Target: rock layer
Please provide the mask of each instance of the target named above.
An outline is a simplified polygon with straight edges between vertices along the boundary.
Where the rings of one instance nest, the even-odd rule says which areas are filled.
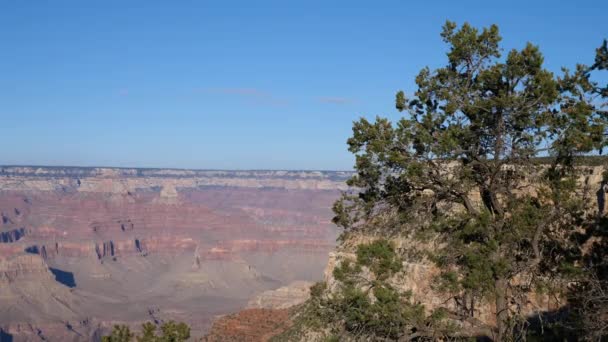
[[[112,323],[121,322],[136,326],[143,321],[184,320],[193,327],[193,333],[201,336],[215,317],[243,307],[254,296],[299,280],[312,281],[321,279],[328,252],[332,250],[337,232],[331,222],[330,205],[337,197],[349,174],[342,172],[274,171],[216,171],[94,168],[0,167],[0,282],[11,285],[3,288],[0,297],[0,329],[15,341],[40,339],[87,341],[108,331]],[[273,295],[269,291],[261,302],[287,302],[292,290],[280,290]]]
[[[313,284],[312,282],[302,281],[297,281],[285,286],[281,287],[275,290],[266,291],[258,295],[249,301],[246,308],[277,309],[286,309],[302,303],[310,298],[310,288]]]

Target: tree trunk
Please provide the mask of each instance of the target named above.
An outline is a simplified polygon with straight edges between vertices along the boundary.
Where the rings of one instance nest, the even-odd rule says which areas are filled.
[[[495,281],[496,297],[496,329],[497,331],[495,341],[498,342],[503,342],[508,336],[508,321],[509,317],[508,312],[508,305],[506,297],[507,284],[505,279],[498,279]]]
[[[463,316],[468,317],[474,317],[474,295],[472,291],[470,290],[465,290],[465,291],[462,296],[461,313]]]

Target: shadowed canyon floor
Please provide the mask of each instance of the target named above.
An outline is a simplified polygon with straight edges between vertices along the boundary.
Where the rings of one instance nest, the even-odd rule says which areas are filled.
[[[192,326],[194,336],[200,337],[208,330],[214,318],[244,308],[252,298],[297,281],[320,280],[329,254],[334,246],[337,233],[330,221],[330,208],[349,173],[340,172],[250,171],[207,171],[139,169],[33,167],[0,167],[0,339],[17,341],[82,341],[95,340],[115,323],[126,323],[136,328],[144,321],[181,320]],[[280,291],[268,300],[281,301]]]

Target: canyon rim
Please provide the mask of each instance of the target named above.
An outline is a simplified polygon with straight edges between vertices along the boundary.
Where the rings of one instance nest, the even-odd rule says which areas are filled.
[[[351,174],[347,172],[305,171],[203,171],[191,170],[0,166],[0,316],[2,340],[21,341],[46,340],[77,341],[95,340],[109,331],[114,324],[126,324],[136,329],[144,322],[183,321],[192,326],[192,336],[202,336],[216,317],[240,310],[252,302],[263,300],[265,291],[321,279],[331,250],[335,245],[338,230],[331,222],[331,204],[345,187],[344,180]]]

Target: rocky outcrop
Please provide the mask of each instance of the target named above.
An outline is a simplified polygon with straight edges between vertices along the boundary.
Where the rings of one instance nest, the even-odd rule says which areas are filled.
[[[28,245],[25,249],[26,252],[40,255],[44,260],[54,259],[58,257],[77,258],[81,258],[94,257],[99,260],[110,259],[114,259],[119,257],[140,255],[145,256],[150,253],[173,254],[192,251],[196,248],[197,244],[192,238],[183,238],[167,236],[165,237],[156,237],[101,241],[95,242],[56,242],[49,244]]]
[[[194,239],[186,237],[178,237],[167,236],[163,237],[153,237],[142,239],[138,239],[134,240],[137,251],[145,254],[148,253],[178,253],[185,252],[192,253],[197,247],[197,243]]]
[[[45,280],[49,280],[53,279],[52,275],[49,270],[48,266],[40,256],[29,254],[23,254],[1,259],[0,260],[0,283],[8,283],[18,281],[23,281],[34,280],[38,281]]]
[[[19,342],[28,341],[99,341],[101,328],[100,323],[85,319],[86,320],[80,320],[65,322],[41,323],[21,322],[15,322],[4,324],[0,328],[0,341]],[[103,329],[107,332],[111,329]]]
[[[40,191],[67,190],[85,192],[105,192],[123,194],[135,191],[139,188],[146,188],[159,187],[163,189],[165,197],[173,197],[173,189],[186,188],[195,188],[205,186],[221,186],[263,188],[269,187],[305,190],[325,190],[346,189],[345,180],[352,174],[348,172],[314,171],[226,171],[194,170],[146,169],[79,168],[59,167],[0,167],[0,188],[8,190],[31,191]],[[117,179],[121,182],[112,181]]]
[[[286,309],[302,303],[310,298],[310,288],[313,284],[312,282],[302,281],[296,281],[286,286],[273,290],[266,291],[258,295],[249,301],[246,308],[277,309]]]
[[[0,260],[8,258],[16,255],[23,254],[24,248],[25,247],[21,244],[17,243],[13,244],[0,244]]]
[[[220,249],[233,252],[256,252],[271,253],[276,252],[282,249],[294,250],[308,252],[324,251],[333,247],[333,243],[327,241],[319,240],[255,240],[238,240],[222,241],[218,244]]]
[[[174,204],[178,202],[178,194],[177,190],[174,185],[168,182],[167,182],[161,188],[158,201],[162,203],[170,204]]]
[[[0,232],[0,243],[9,243],[18,241],[26,235],[26,229],[24,228],[17,228],[19,229],[15,229],[3,232]]]
[[[409,260],[405,258],[402,271],[389,280],[390,284],[395,288],[401,291],[410,293],[414,302],[423,304],[428,313],[439,307],[445,307],[456,312],[461,309],[451,295],[435,291],[433,285],[440,270],[430,261],[425,259],[417,260]],[[354,251],[357,245],[374,240],[378,237],[359,235],[351,235],[344,243],[341,249],[329,254],[329,259],[324,274],[324,280],[330,292],[335,292],[338,288],[338,283],[334,276],[334,270],[345,260],[355,261],[356,257]],[[544,294],[533,294],[528,297],[525,306],[521,308],[524,315],[535,316],[543,312],[555,311],[564,305],[563,301],[550,293]],[[491,325],[495,325],[495,302],[487,302],[477,303],[474,309],[474,317],[484,323]],[[412,240],[397,238],[391,239],[397,250],[406,251],[411,248]],[[432,244],[427,246],[418,245],[418,249],[433,248]],[[519,279],[525,283],[526,279]],[[361,276],[367,276],[363,272]]]
[[[248,309],[235,314],[219,318],[214,324],[209,334],[204,337],[202,341],[207,342],[242,341],[240,342],[264,342],[288,328],[291,323],[289,316],[289,311],[284,309],[280,310],[272,309]]]
[[[204,337],[203,341],[211,342],[228,341],[249,341],[253,342],[266,341],[289,328],[291,324],[290,314],[288,309],[297,305],[304,303],[310,296],[310,286],[314,283],[305,281],[296,281],[286,286],[273,290],[263,292],[249,301],[245,309],[235,314],[219,317],[214,323],[209,334]]]
[[[0,312],[0,328],[6,336],[14,337],[16,341],[23,340],[33,340],[21,335],[20,331],[38,331],[45,339],[54,339],[39,329],[42,325],[64,322],[62,331],[65,332],[65,321],[76,321],[82,314],[77,311],[78,301],[69,288],[58,282],[45,261],[38,255],[23,253],[6,258],[0,259]],[[35,334],[29,338],[35,337],[39,334]]]

